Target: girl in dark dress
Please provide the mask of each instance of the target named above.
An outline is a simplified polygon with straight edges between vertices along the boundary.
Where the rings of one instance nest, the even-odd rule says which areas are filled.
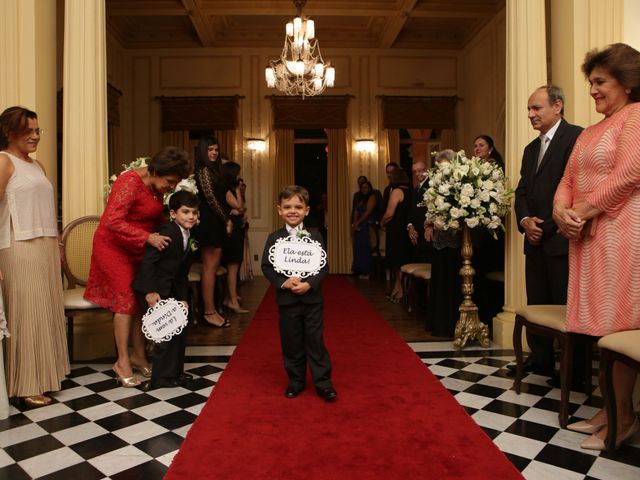
[[[241,167],[237,162],[229,161],[221,166],[222,183],[226,190],[225,195],[225,202],[232,225],[232,229],[227,246],[224,251],[223,259],[227,269],[227,297],[223,305],[228,309],[236,313],[248,313],[248,311],[240,306],[237,292],[238,272],[244,256],[244,243],[246,216],[246,211],[238,179]]]
[[[394,284],[389,298],[391,302],[398,303],[403,297],[403,293],[400,268],[411,261],[411,244],[407,229],[412,199],[411,185],[407,174],[401,169],[396,169],[391,172],[390,183],[391,191],[387,208],[380,223],[386,232],[386,265],[395,276]]]
[[[222,317],[216,308],[214,294],[216,274],[221,261],[222,253],[232,228],[232,224],[225,207],[225,197],[226,191],[221,181],[218,140],[210,136],[205,136],[198,142],[196,158],[195,174],[200,202],[200,223],[194,230],[194,235],[198,243],[202,258],[203,269],[201,277],[202,296],[204,307],[203,318],[208,325],[219,327],[228,327],[229,323]]]

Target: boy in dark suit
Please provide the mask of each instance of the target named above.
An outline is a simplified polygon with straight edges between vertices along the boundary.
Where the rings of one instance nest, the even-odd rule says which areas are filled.
[[[199,199],[192,193],[181,189],[170,197],[169,204],[171,222],[160,227],[159,234],[171,237],[171,244],[162,251],[148,245],[139,270],[132,285],[141,308],[145,311],[162,299],[173,298],[179,301],[187,302],[189,294],[188,274],[192,258],[192,241],[190,241],[190,230],[197,223]],[[167,341],[156,344],[153,358],[152,373],[148,388],[178,387],[189,381],[193,377],[183,371],[186,342],[186,328],[181,333]]]
[[[329,355],[323,340],[323,298],[320,286],[328,271],[327,264],[316,274],[303,279],[297,276],[288,277],[277,272],[269,260],[269,249],[275,244],[277,239],[291,235],[310,235],[311,239],[323,244],[321,235],[317,232],[307,233],[303,227],[303,219],[309,212],[309,193],[305,188],[294,185],[286,187],[279,195],[277,209],[285,223],[284,227],[272,233],[267,239],[262,258],[262,272],[276,289],[280,316],[279,325],[284,366],[289,378],[285,394],[286,398],[295,398],[305,389],[307,364],[309,363],[312,378],[318,395],[326,401],[334,401],[338,395],[331,382],[331,364]]]

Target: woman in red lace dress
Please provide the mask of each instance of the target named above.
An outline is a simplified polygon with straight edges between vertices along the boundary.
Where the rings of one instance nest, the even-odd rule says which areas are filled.
[[[148,166],[128,171],[120,175],[113,186],[94,238],[89,278],[85,292],[86,299],[114,313],[114,332],[118,356],[113,368],[119,382],[125,387],[136,387],[140,382],[133,374],[134,367],[146,377],[152,376],[149,364],[146,359],[138,307],[131,285],[144,253],[146,243],[162,251],[169,243],[171,238],[155,233],[156,228],[166,221],[163,215],[163,198],[165,193],[174,188],[180,180],[187,177],[190,171],[186,152],[175,147],[165,147],[150,160]],[[132,354],[127,350],[131,338]]]

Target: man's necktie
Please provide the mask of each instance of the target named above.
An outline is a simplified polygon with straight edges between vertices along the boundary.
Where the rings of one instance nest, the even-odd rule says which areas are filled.
[[[542,134],[540,137],[540,148],[537,163],[536,172],[539,170],[541,163],[547,148],[550,140],[546,135]]]

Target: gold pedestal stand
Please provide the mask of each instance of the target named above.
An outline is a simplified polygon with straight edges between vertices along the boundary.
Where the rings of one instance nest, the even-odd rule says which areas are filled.
[[[474,290],[473,279],[475,275],[475,271],[471,263],[473,252],[470,229],[465,225],[463,229],[463,239],[461,253],[463,260],[463,265],[460,270],[460,274],[462,278],[462,287],[463,301],[459,307],[460,315],[456,324],[453,344],[455,348],[462,349],[469,340],[477,339],[482,347],[489,347],[490,343],[488,327],[479,320],[478,309],[472,299]]]

